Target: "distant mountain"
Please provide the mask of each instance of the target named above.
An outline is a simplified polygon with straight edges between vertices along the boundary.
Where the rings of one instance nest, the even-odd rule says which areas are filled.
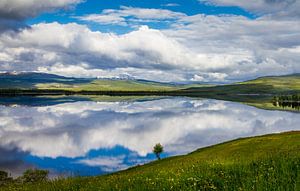
[[[61,76],[53,74],[42,73],[30,72],[23,72],[19,73],[13,72],[11,73],[0,73],[0,88],[10,88],[34,88],[36,84],[51,83],[75,84],[80,83],[88,83],[92,81],[94,79],[74,78]]]
[[[163,83],[151,81],[143,80],[138,80],[131,78],[80,78],[66,77],[53,74],[41,73],[29,72],[31,73],[14,73],[0,73],[0,89],[52,89],[77,90],[100,91],[102,90],[107,91],[122,90],[126,91],[145,90],[163,90],[167,89],[174,88],[174,85],[167,83]]]
[[[26,72],[16,73],[18,72],[8,72],[6,73],[1,73],[0,75],[0,79],[25,79],[23,80],[32,79],[42,80],[45,79],[67,79],[67,77],[65,77],[57,75],[44,73]]]

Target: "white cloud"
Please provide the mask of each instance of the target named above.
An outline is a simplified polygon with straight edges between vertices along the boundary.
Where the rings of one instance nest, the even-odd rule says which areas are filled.
[[[161,6],[170,7],[176,7],[180,6],[180,4],[174,3],[166,3],[168,4],[164,4]]]
[[[205,73],[203,74],[196,74],[190,79],[191,81],[208,82],[215,81],[220,82],[224,82],[226,78],[227,76],[228,78],[228,75],[223,73],[211,73],[205,74]]]
[[[40,24],[34,25],[29,29],[25,29],[21,32],[16,34],[6,33],[0,37],[1,41],[6,44],[6,47],[2,47],[3,51],[10,51],[15,58],[13,63],[10,63],[11,69],[18,68],[22,65],[33,70],[54,71],[59,72],[59,68],[66,67],[70,69],[70,71],[89,70],[102,72],[101,70],[110,69],[128,71],[132,68],[143,69],[151,71],[164,70],[193,70],[197,69],[206,70],[225,66],[217,59],[224,59],[232,60],[231,56],[222,55],[215,59],[210,55],[196,53],[164,34],[160,31],[151,29],[145,26],[136,31],[121,35],[110,34],[90,31],[87,27],[73,23],[64,25],[56,23],[45,24]],[[4,68],[0,66],[0,70],[7,70],[7,66]],[[211,65],[206,64],[207,61],[213,61]],[[98,61],[102,59],[103,63]]]
[[[176,12],[171,11],[167,9],[157,9],[141,8],[127,7],[123,6],[122,5],[121,10],[104,10],[104,13],[110,14],[111,13],[119,13],[124,16],[132,16],[141,19],[178,19],[178,18],[186,16],[184,13]]]
[[[249,79],[257,76],[286,74],[299,72],[300,68],[298,64],[300,60],[299,54],[285,53],[279,50],[283,48],[293,48],[299,46],[300,28],[300,24],[299,20],[278,20],[270,18],[259,18],[254,20],[239,16],[209,16],[201,15],[195,15],[181,19],[179,23],[173,25],[173,29],[162,31],[169,37],[176,39],[180,43],[191,48],[193,50],[211,56],[215,61],[218,56],[220,65],[216,64],[215,72],[228,74],[227,79],[232,78]],[[210,59],[207,64],[214,63]],[[225,58],[231,58],[227,62]],[[224,58],[220,57],[224,55]]]
[[[14,19],[25,19],[29,17],[33,17],[43,12],[47,11],[51,11],[60,8],[64,8],[68,6],[76,4],[82,1],[83,0],[41,0],[43,1],[37,0],[1,0],[0,3],[0,16],[1,18]]]
[[[108,14],[92,14],[88,15],[79,17],[74,17],[77,18],[83,21],[89,21],[98,23],[106,25],[116,24],[121,25],[127,25],[126,20],[126,19],[118,15]]]
[[[75,17],[76,18],[83,21],[90,21],[95,22],[101,24],[108,24],[127,25],[131,25],[139,23],[156,22],[164,21],[169,20],[175,20],[186,16],[184,13],[176,12],[171,11],[167,9],[159,9],[141,8],[131,7],[121,6],[120,9],[107,9],[103,10],[100,14],[92,14],[83,16]]]
[[[168,81],[201,80],[214,82],[222,80],[226,82],[243,80],[265,75],[279,75],[300,72],[299,62],[300,58],[296,50],[300,45],[300,24],[299,20],[276,19],[272,17],[261,17],[253,20],[242,16],[217,16],[200,14],[189,16],[168,10],[152,9],[144,9],[128,7],[123,7],[119,10],[104,10],[102,16],[106,15],[107,22],[114,22],[126,24],[132,18],[145,20],[173,18],[175,19],[169,29],[160,30],[142,26],[135,30],[124,34],[103,33],[98,31],[92,31],[86,26],[73,23],[66,24],[52,23],[40,23],[16,32],[5,32],[0,35],[0,71],[39,71],[71,76],[102,77],[112,77],[124,75],[151,80]]]

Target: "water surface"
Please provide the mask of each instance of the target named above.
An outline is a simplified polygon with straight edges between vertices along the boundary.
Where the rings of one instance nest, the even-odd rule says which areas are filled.
[[[161,98],[138,101],[116,101],[112,102],[106,101],[93,102],[82,99],[54,102],[50,104],[22,104],[8,104],[0,106],[0,170],[10,171],[14,176],[20,175],[27,168],[38,168],[50,170],[52,176],[63,175],[96,175],[108,173],[124,169],[134,165],[146,163],[156,159],[152,152],[152,148],[156,143],[160,143],[166,148],[163,157],[185,154],[202,147],[238,138],[294,130],[300,130],[300,120],[299,113],[263,110],[237,103],[221,101],[186,98]]]

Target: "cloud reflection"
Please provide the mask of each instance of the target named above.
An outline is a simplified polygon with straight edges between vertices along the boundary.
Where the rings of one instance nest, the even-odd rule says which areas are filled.
[[[37,158],[46,158],[54,160],[61,156],[75,163],[92,167],[99,166],[102,170],[108,172],[128,167],[128,160],[125,160],[125,156],[119,154],[102,156],[101,153],[92,157],[88,156],[91,150],[105,149],[109,150],[119,146],[128,150],[128,156],[133,153],[137,156],[130,156],[131,165],[150,159],[150,155],[153,145],[159,142],[163,144],[168,155],[175,155],[188,153],[198,148],[241,137],[293,130],[299,130],[300,114],[288,112],[262,110],[252,107],[236,103],[213,100],[201,100],[185,98],[168,98],[141,102],[76,102],[44,107],[27,107],[23,106],[15,108],[0,106],[0,147],[13,150],[17,149],[18,153],[24,153]]]

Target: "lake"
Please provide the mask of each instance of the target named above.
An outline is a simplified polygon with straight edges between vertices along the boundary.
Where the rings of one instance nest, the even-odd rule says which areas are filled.
[[[25,97],[23,98],[0,98],[0,170],[8,171],[14,176],[20,175],[25,169],[36,168],[49,170],[52,177],[61,176],[75,176],[80,175],[84,176],[97,175],[113,172],[155,160],[155,155],[151,153],[153,146],[157,143],[161,143],[165,150],[162,157],[186,154],[199,148],[238,138],[294,130],[300,130],[300,120],[299,113],[280,111],[272,111],[264,110],[238,103],[214,100],[176,97],[135,99],[122,99],[122,101],[89,101],[85,98],[74,98],[70,97],[50,99]]]

